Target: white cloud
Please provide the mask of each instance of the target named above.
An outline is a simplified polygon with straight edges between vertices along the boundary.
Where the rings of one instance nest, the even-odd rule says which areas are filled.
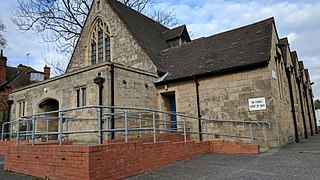
[[[195,38],[212,35],[216,33],[235,28],[271,17],[275,17],[276,25],[280,38],[288,36],[292,51],[297,50],[299,57],[299,59],[304,61],[305,67],[309,69],[312,81],[315,81],[314,90],[316,98],[320,98],[320,70],[320,20],[320,2],[316,0],[302,0],[296,1],[290,0],[286,1],[280,0],[264,1],[234,0],[230,1],[226,0],[214,0],[208,1],[204,0],[194,1],[190,0],[170,1],[163,0],[160,5],[156,5],[156,7],[165,7],[165,9],[174,9],[176,13],[176,17],[179,19],[181,24],[186,24],[189,31],[191,31]]]

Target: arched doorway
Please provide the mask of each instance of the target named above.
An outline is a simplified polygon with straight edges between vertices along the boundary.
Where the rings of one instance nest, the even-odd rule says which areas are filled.
[[[39,118],[41,119],[37,121],[37,126],[36,124],[37,131],[41,131],[58,132],[58,122],[59,113],[57,112],[52,112],[54,113],[49,113],[44,115]],[[44,112],[50,112],[59,110],[59,101],[55,99],[49,98],[51,99],[46,99],[41,102],[38,106],[39,110],[39,113]],[[56,140],[58,137],[58,135],[50,135],[49,138],[49,140]]]

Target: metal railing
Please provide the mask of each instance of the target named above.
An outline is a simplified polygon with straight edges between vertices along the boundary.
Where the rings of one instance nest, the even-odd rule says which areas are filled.
[[[134,137],[143,137],[145,132],[153,136],[153,141],[157,142],[157,132],[171,132],[182,133],[184,141],[187,141],[187,134],[196,134],[205,136],[205,140],[209,141],[209,136],[219,136],[244,139],[249,139],[253,145],[256,139],[262,144],[262,138],[254,136],[253,129],[253,125],[255,125],[262,131],[262,126],[271,127],[270,123],[267,121],[251,121],[233,120],[211,119],[199,118],[181,113],[170,112],[145,108],[123,107],[99,106],[88,106],[82,107],[40,113],[22,117],[2,124],[2,129],[1,140],[4,140],[4,137],[10,135],[10,139],[15,137],[17,146],[22,138],[31,141],[32,145],[34,145],[37,137],[46,137],[45,141],[49,141],[49,136],[58,136],[59,144],[62,145],[63,141],[68,141],[69,135],[85,133],[95,133],[98,139],[98,144],[102,144],[103,134],[105,133],[105,140],[111,140],[111,134],[119,133],[118,137],[122,135],[125,142],[128,142],[130,136],[129,133],[136,133]],[[208,125],[213,123],[222,123],[241,124],[249,126],[249,131],[247,136],[241,135],[235,135],[228,133],[224,134],[218,133],[211,133]],[[96,128],[92,129],[80,129],[84,126],[77,126],[70,129],[69,125],[76,121],[80,122],[87,121],[85,122],[91,121],[96,122]],[[192,123],[197,123],[200,121],[204,126],[201,130],[192,128]],[[115,128],[111,128],[111,122],[113,118],[115,123]],[[54,131],[50,130],[51,126],[50,123],[57,127]],[[171,116],[176,116],[176,121],[171,121]],[[9,132],[5,132],[5,126],[9,126]],[[110,113],[112,109],[114,109],[114,113]],[[103,122],[106,126],[103,127]]]

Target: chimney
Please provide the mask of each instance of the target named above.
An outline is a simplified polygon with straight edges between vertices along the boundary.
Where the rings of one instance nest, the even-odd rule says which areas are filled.
[[[17,66],[20,72],[26,69],[28,67],[22,64],[20,64]]]
[[[44,70],[44,79],[49,79],[50,77],[50,67],[47,67],[47,65],[45,65]]]
[[[6,81],[6,72],[7,68],[6,70],[7,64],[7,57],[4,57],[3,54],[3,50],[1,50],[0,59],[0,84],[1,84]]]

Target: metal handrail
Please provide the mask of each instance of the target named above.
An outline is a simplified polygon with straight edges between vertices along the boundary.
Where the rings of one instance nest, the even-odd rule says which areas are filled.
[[[208,140],[208,136],[213,135],[242,138],[250,138],[253,145],[255,139],[262,142],[261,138],[255,137],[253,135],[252,125],[254,124],[260,127],[264,124],[271,128],[270,122],[266,121],[231,120],[199,118],[197,117],[185,115],[184,113],[177,113],[151,109],[147,108],[142,108],[119,106],[93,106],[79,107],[40,113],[21,117],[16,120],[6,122],[2,124],[2,134],[1,139],[3,140],[4,135],[11,134],[9,135],[16,134],[17,145],[19,145],[19,138],[23,136],[31,136],[32,143],[34,146],[35,136],[38,135],[47,135],[47,142],[49,135],[59,135],[60,144],[62,145],[63,135],[73,134],[78,133],[98,133],[97,136],[102,137],[102,132],[107,132],[108,138],[111,132],[124,132],[125,140],[127,143],[128,139],[128,131],[140,131],[140,137],[142,137],[142,131],[153,131],[154,142],[158,141],[156,137],[157,131],[172,132],[182,132],[186,141],[186,133],[206,135],[206,140]],[[209,123],[214,123],[216,122],[239,123],[249,124],[250,128],[250,136],[242,136],[226,134],[219,134],[209,133],[207,125]],[[98,120],[98,129],[92,130],[70,131],[68,129],[68,122],[75,120]],[[64,116],[68,111],[76,111],[84,109],[93,109],[97,110],[97,118],[87,117],[89,118]],[[201,120],[205,125],[206,132],[191,132],[186,126],[186,124],[191,122],[186,120]],[[109,126],[110,116],[114,116],[124,118],[125,124],[125,128],[120,128],[110,129]],[[35,122],[39,120],[47,120],[47,131],[41,132],[35,130]],[[58,119],[60,127],[59,132],[48,132],[48,121],[53,121]],[[128,122],[130,118],[139,119],[139,126],[129,127]],[[119,109],[124,111],[112,113],[102,113],[102,109]],[[175,115],[177,118],[177,122],[171,122],[166,120],[166,115]],[[20,125],[22,121],[27,121],[27,131],[20,131]],[[4,126],[8,124],[12,127],[9,133],[4,133]],[[59,113],[59,117],[49,117],[44,115],[58,113]],[[104,130],[100,125],[103,121],[107,122]],[[18,124],[17,130],[13,133],[13,124]],[[167,128],[167,125],[171,125],[176,124],[177,128]],[[163,120],[156,118],[158,114],[163,114]],[[142,125],[142,120],[151,122],[147,125]],[[32,131],[29,126],[29,121],[32,121]],[[63,123],[66,122],[66,130],[63,129]],[[102,144],[102,138],[99,138],[99,144]],[[129,112],[129,110],[140,111],[138,112]],[[142,113],[145,116],[146,114],[150,117],[142,117]],[[101,117],[106,115],[108,117]],[[156,122],[162,122],[161,124]]]

